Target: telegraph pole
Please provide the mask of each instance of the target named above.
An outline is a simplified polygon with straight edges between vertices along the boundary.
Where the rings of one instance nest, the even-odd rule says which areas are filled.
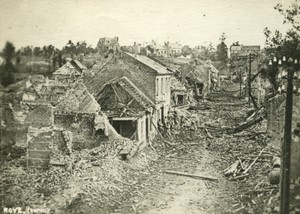
[[[240,99],[242,96],[242,70],[243,69],[239,68],[240,80]]]
[[[248,90],[249,95],[248,93],[249,98],[248,101],[250,106],[251,104],[251,61],[252,55],[253,54],[249,53],[249,74],[248,81],[249,79],[248,84],[249,92]]]
[[[282,147],[282,157],[281,178],[280,201],[280,212],[281,214],[285,214],[289,213],[289,207],[290,185],[290,163],[291,155],[292,127],[292,123],[293,101],[293,79],[294,71],[290,69],[288,70],[287,83],[287,94],[286,98],[285,117],[284,135],[284,139]]]

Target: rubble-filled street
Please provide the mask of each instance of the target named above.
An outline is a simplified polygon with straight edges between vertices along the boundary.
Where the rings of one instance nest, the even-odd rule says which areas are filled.
[[[191,107],[185,107],[176,111],[186,118],[184,127],[171,129],[171,136],[157,136],[152,145],[143,149],[127,161],[123,161],[112,152],[118,149],[109,146],[75,152],[68,159],[70,170],[57,166],[44,174],[36,171],[26,171],[17,167],[20,163],[12,161],[1,167],[2,174],[7,174],[2,179],[2,184],[5,189],[5,203],[9,204],[17,198],[22,206],[27,203],[45,205],[50,209],[60,213],[147,213],[151,214],[159,213],[271,213],[278,208],[278,185],[270,185],[268,175],[272,168],[273,159],[277,154],[272,150],[266,137],[266,121],[264,120],[234,134],[234,127],[238,127],[246,121],[249,112],[253,112],[244,101],[234,95],[233,92],[220,92],[212,94],[214,101],[201,101]],[[191,139],[189,129],[191,121],[196,121],[198,127],[195,138]],[[231,164],[240,163],[239,167],[226,174]],[[13,183],[8,182],[12,178],[8,176],[14,177]],[[105,154],[108,150],[112,154]]]
[[[277,208],[270,205],[278,202],[278,185],[269,185],[268,174],[272,168],[272,158],[276,156],[275,152],[267,146],[268,141],[265,137],[265,123],[263,122],[235,136],[224,134],[218,134],[212,139],[207,138],[203,126],[199,129],[196,140],[191,140],[186,134],[188,130],[182,130],[176,135],[175,139],[170,141],[174,146],[169,146],[163,147],[163,141],[156,142],[159,157],[154,162],[152,166],[144,172],[148,175],[139,181],[144,185],[132,193],[127,202],[115,211],[117,213],[265,213]],[[198,107],[210,106],[209,110],[194,111],[196,110],[189,111],[190,116],[197,114],[201,121],[205,121],[206,127],[211,127],[215,124],[229,124],[233,125],[242,122],[244,113],[249,110],[245,105],[229,108],[223,100],[218,102],[210,102],[200,103]],[[246,170],[239,169],[233,176],[228,178],[224,174],[225,170],[230,164],[235,162],[235,160],[241,160],[244,169],[249,168],[246,173],[242,172]],[[241,100],[236,98],[231,104],[241,103]],[[214,117],[210,117],[214,111],[218,111],[219,115]],[[259,154],[261,149],[265,149],[262,155]],[[250,164],[255,160],[257,161],[252,165]],[[248,176],[241,177],[240,174]]]

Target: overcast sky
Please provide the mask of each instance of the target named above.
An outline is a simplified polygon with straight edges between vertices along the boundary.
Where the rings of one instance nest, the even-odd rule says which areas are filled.
[[[211,43],[218,44],[220,35],[225,32],[227,36],[226,42],[228,46],[237,40],[244,45],[264,45],[263,29],[268,26],[272,30],[286,31],[287,26],[282,24],[283,18],[273,7],[279,2],[287,2],[292,0],[54,0],[0,0],[0,48],[1,50],[7,40],[13,42],[17,48],[27,45],[40,46],[52,44],[59,48],[65,45],[70,38],[74,42],[83,40],[95,47],[100,37],[109,37],[118,36],[121,45],[126,45],[153,39],[161,43],[168,40],[172,42],[178,41],[192,46]]]

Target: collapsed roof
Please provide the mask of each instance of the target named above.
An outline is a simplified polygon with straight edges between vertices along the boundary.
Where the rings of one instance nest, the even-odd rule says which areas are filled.
[[[79,76],[82,74],[83,70],[84,70],[88,69],[77,60],[71,60],[67,62],[61,67],[52,74],[54,75],[58,75]]]
[[[95,99],[88,91],[86,87],[83,83],[79,82],[76,82],[74,86],[69,90],[67,91],[65,95],[61,97],[58,101],[58,103],[55,109],[57,111],[69,112],[84,113],[95,113],[100,111],[100,107],[96,100]]]

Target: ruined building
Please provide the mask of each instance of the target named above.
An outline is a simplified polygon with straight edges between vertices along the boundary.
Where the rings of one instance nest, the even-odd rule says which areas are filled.
[[[147,57],[127,53],[123,53],[121,57],[116,57],[103,67],[91,78],[86,80],[85,84],[89,90],[108,115],[111,123],[122,136],[134,139],[141,141],[146,140],[150,140],[155,136],[156,130],[156,124],[159,119],[164,120],[170,108],[170,78],[172,74],[167,68],[152,60]],[[127,122],[129,126],[131,130],[124,130]],[[128,121],[126,122],[126,117]]]
[[[107,55],[111,53],[114,54],[118,53],[120,50],[119,40],[118,37],[111,38],[105,37],[104,38],[100,38],[97,44],[97,49],[99,54],[107,54]]]
[[[183,81],[187,81],[189,86],[193,90],[196,97],[201,97],[205,98],[207,95],[213,91],[217,90],[220,84],[219,71],[212,65],[210,61],[203,62],[199,60],[195,60],[181,66],[180,70],[181,72],[181,80]]]

